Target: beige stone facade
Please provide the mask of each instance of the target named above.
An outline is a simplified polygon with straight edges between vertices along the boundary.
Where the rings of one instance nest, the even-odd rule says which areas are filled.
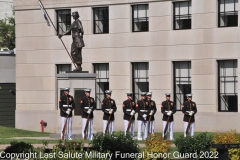
[[[54,24],[57,22],[55,10],[66,9],[71,9],[71,11],[78,11],[84,28],[84,40],[86,45],[83,49],[83,69],[93,74],[94,71],[93,63],[109,63],[109,87],[113,92],[112,96],[115,100],[118,108],[116,115],[115,130],[123,130],[123,120],[122,103],[126,98],[126,92],[132,91],[132,77],[131,63],[136,62],[148,62],[149,66],[149,91],[153,92],[152,99],[156,101],[158,111],[156,117],[155,124],[156,132],[162,132],[162,117],[160,105],[165,98],[164,93],[169,92],[174,93],[174,69],[173,62],[180,61],[191,61],[191,89],[193,96],[193,100],[197,105],[198,112],[196,116],[196,120],[195,131],[206,131],[210,132],[223,131],[228,131],[235,128],[240,133],[240,113],[240,100],[238,94],[238,112],[219,112],[218,95],[219,91],[218,86],[218,60],[237,60],[238,67],[240,60],[239,48],[240,42],[240,30],[239,25],[234,27],[218,27],[218,0],[192,0],[191,10],[192,17],[191,29],[183,30],[173,30],[173,3],[178,1],[164,0],[125,0],[105,1],[101,0],[97,1],[77,0],[41,0],[45,7]],[[61,42],[56,35],[55,28],[47,26],[38,5],[38,1],[28,0],[14,0],[14,5],[16,21],[16,47],[17,51],[16,60],[16,88],[17,92],[16,107],[16,128],[40,131],[40,126],[39,122],[43,119],[49,123],[45,131],[59,133],[60,119],[58,107],[58,98],[57,81],[56,77],[57,71],[56,64],[70,64],[71,62]],[[149,32],[132,32],[132,5],[141,4],[148,4],[149,28]],[[109,6],[109,34],[93,34],[93,7]],[[179,110],[175,115],[174,131],[183,132],[183,114]],[[102,131],[102,110],[95,111],[94,128],[95,131]],[[75,115],[74,120],[75,133],[80,133],[81,123],[81,117]],[[62,38],[69,51],[70,49],[72,40],[71,35]],[[236,74],[239,80],[240,73],[239,68]],[[237,85],[237,94],[239,91],[240,85]],[[137,130],[137,122],[135,122],[135,130]]]

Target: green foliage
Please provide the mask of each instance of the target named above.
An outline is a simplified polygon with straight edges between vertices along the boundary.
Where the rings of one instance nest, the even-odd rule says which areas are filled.
[[[139,153],[139,151],[138,144],[133,140],[129,134],[126,135],[126,137],[122,131],[120,134],[118,134],[115,138],[114,136],[109,134],[105,135],[102,133],[97,133],[94,137],[92,141],[90,144],[94,150],[98,151],[102,153],[113,153],[111,154],[115,155],[116,151],[118,151],[121,153]],[[114,156],[113,158],[114,159],[119,159],[119,156],[118,158]],[[125,158],[123,159],[127,159],[129,158]],[[131,159],[130,157],[129,159]]]
[[[0,35],[1,39],[0,46],[5,47],[7,47],[12,50],[13,49],[15,48],[15,18],[13,17],[7,17],[4,19],[0,20]]]
[[[149,134],[147,139],[145,143],[146,147],[144,151],[145,154],[143,155],[147,155],[147,153],[169,153],[171,145],[172,145],[172,142],[168,140],[164,140],[159,134]],[[157,158],[149,157],[151,156],[144,158],[147,160],[154,160]]]
[[[54,146],[53,149],[48,149],[44,147],[46,146],[37,148],[33,151],[36,153],[37,157],[32,158],[35,160],[53,160],[57,159],[66,160],[73,160],[77,159],[88,160],[97,160],[95,159],[102,160],[106,160],[110,158],[100,157],[94,157],[94,154],[92,155],[89,153],[95,153],[97,152],[90,149],[87,152],[83,150],[83,142],[75,141],[62,141],[60,140],[57,145]]]
[[[216,133],[213,138],[213,143],[218,144],[229,144],[240,143],[240,137],[236,132],[236,130],[231,130],[230,132],[222,133]],[[233,160],[237,160],[240,159],[240,149],[234,148],[230,149],[228,149],[229,159]]]
[[[28,143],[22,142],[13,141],[10,143],[11,145],[7,147],[4,151],[4,154],[17,153],[26,153],[33,152],[34,149],[32,145]],[[24,157],[19,157],[22,158],[26,158]]]
[[[213,136],[207,136],[207,133],[205,132],[193,137],[186,137],[186,138],[182,136],[181,137],[176,139],[175,142],[174,142],[180,153],[197,153],[197,157],[201,156],[200,155],[200,152],[209,152],[211,151],[212,137]]]

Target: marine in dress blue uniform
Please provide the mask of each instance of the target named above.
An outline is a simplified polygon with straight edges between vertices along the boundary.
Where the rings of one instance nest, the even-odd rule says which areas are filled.
[[[124,113],[123,117],[124,121],[124,131],[126,136],[126,132],[127,130],[129,124],[130,126],[130,130],[129,128],[130,135],[133,139],[134,137],[134,126],[136,109],[136,105],[133,99],[132,98],[133,94],[134,93],[131,92],[127,93],[127,100],[124,101],[122,105],[123,113]]]
[[[62,138],[62,133],[66,119],[68,116],[67,125],[67,129],[66,127],[64,138],[70,140],[72,140],[72,116],[73,116],[72,112],[75,108],[75,104],[74,101],[73,96],[69,95],[69,88],[64,88],[64,93],[62,97],[60,98],[59,103],[60,112],[61,120],[61,136]]]
[[[184,102],[182,106],[182,111],[184,115],[183,119],[184,123],[184,137],[186,137],[186,130],[189,122],[190,122],[190,126],[189,130],[190,132],[190,136],[194,136],[195,120],[195,115],[197,112],[197,108],[196,103],[192,101],[192,94],[188,94],[186,95],[187,97],[187,101]]]
[[[116,104],[114,99],[111,98],[112,91],[111,90],[107,90],[105,91],[106,95],[106,98],[103,99],[101,104],[103,113],[104,113],[103,116],[103,133],[105,133],[105,131],[106,131],[111,134],[113,133],[114,129],[114,121],[115,119],[114,114],[117,110]],[[107,131],[107,129],[108,119],[109,121],[109,126]]]
[[[87,139],[92,140],[93,135],[92,132],[92,128],[94,115],[93,112],[96,108],[96,104],[94,98],[90,96],[91,89],[84,89],[85,93],[85,96],[81,99],[80,104],[81,109],[82,107],[82,136],[84,139],[84,131],[88,117],[89,119],[88,128],[88,132]]]
[[[169,120],[168,122],[167,133],[165,134],[169,133],[169,140],[174,140],[173,135],[173,131],[174,119],[173,114],[177,113],[176,112],[176,108],[174,102],[170,100],[170,93],[166,93],[165,96],[166,94],[166,100],[162,102],[161,107],[161,111],[163,115],[162,122],[163,122],[162,137],[164,137],[164,132],[167,122],[168,118]]]

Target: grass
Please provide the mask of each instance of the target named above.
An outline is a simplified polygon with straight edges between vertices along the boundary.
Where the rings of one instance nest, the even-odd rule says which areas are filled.
[[[43,132],[45,133],[40,132],[18,129],[10,127],[6,127],[0,126],[0,144],[10,144],[10,142],[15,141],[22,141],[27,143],[36,144],[43,144],[44,141],[46,141],[50,144],[55,144],[59,143],[59,140],[50,140],[48,139],[49,135],[49,133]],[[176,132],[175,131],[174,136],[175,139],[181,136],[183,136],[183,132]],[[73,139],[77,141],[81,141],[84,143],[89,143],[90,141],[91,140]],[[115,135],[117,136],[124,132],[120,131],[115,131],[114,134]],[[134,140],[139,144],[143,144],[146,142],[144,141]],[[208,132],[207,135],[213,135],[216,134],[212,132]],[[46,139],[37,139],[37,137],[46,137]],[[202,132],[195,132],[195,135],[197,135],[201,133]],[[25,137],[23,138],[13,139],[15,138],[13,137]],[[36,139],[32,138],[24,138],[27,137],[36,137]],[[136,138],[137,136],[137,132],[135,132],[134,134]],[[160,132],[156,133],[159,134],[163,134]]]
[[[2,138],[6,138],[21,137],[49,137],[49,133],[45,132],[44,133],[40,132],[30,131],[26,130],[18,129],[11,127],[6,127],[0,126],[0,137]]]

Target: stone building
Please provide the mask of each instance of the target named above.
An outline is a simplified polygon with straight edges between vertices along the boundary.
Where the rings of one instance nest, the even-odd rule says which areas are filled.
[[[172,92],[172,100],[176,102],[176,106],[178,111],[175,115],[174,131],[183,132],[183,115],[181,111],[181,105],[185,99],[185,94],[192,93],[198,109],[195,131],[205,131],[212,132],[236,129],[240,132],[239,98],[238,94],[239,90],[238,80],[239,72],[238,68],[240,55],[239,53],[240,31],[238,20],[239,5],[238,0],[139,0],[124,1],[120,0],[108,1],[100,0],[96,1],[78,0],[41,0],[58,32],[62,33],[68,29],[72,21],[71,12],[78,11],[84,28],[84,40],[86,45],[83,49],[83,70],[98,74],[95,85],[96,89],[92,95],[96,99],[98,109],[101,108],[99,100],[103,100],[103,91],[110,88],[113,92],[112,96],[116,101],[118,109],[116,116],[115,130],[123,130],[123,120],[122,103],[126,98],[126,92],[132,91],[136,101],[140,96],[141,91],[149,91],[153,93],[152,99],[156,101],[158,109],[155,127],[157,132],[162,132],[162,115],[160,111],[161,102],[166,99],[164,93]],[[19,128],[39,131],[41,120],[48,121],[47,132],[60,132],[60,122],[58,106],[59,92],[57,85],[57,79],[58,75],[74,68],[53,26],[47,26],[37,1],[29,0],[14,0],[14,6],[16,21],[16,48],[18,52],[16,56],[16,88],[17,92],[16,107],[16,127]],[[95,114],[94,127],[95,131],[102,131],[102,110],[97,110]],[[74,131],[80,133],[81,123],[81,116],[74,116]],[[61,38],[70,51],[72,39],[70,34]],[[70,90],[70,94],[74,94],[74,90]]]

